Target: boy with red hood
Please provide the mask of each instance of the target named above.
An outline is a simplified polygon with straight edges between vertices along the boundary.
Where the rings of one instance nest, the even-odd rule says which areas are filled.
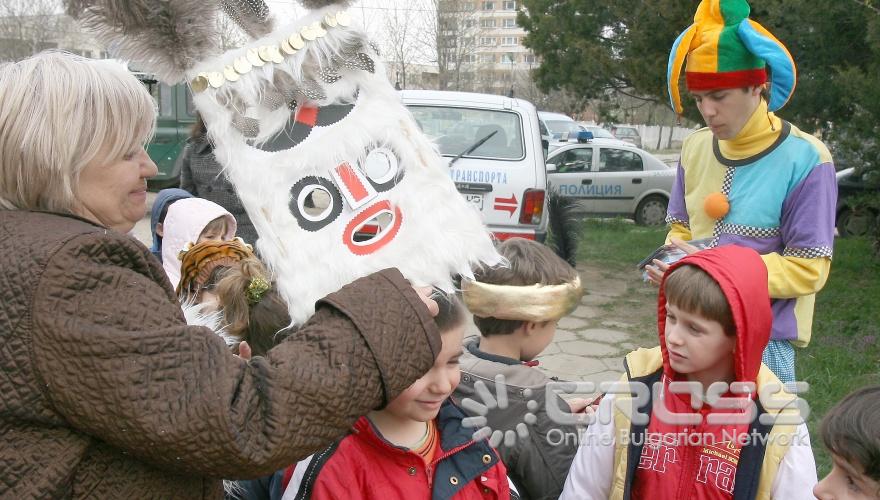
[[[561,498],[596,499],[652,498],[661,499],[779,499],[810,498],[817,476],[808,433],[793,395],[781,391],[781,382],[760,360],[770,336],[772,316],[767,287],[767,270],[756,250],[730,245],[695,253],[672,265],[661,283],[658,304],[659,348],[635,350],[626,356],[622,382],[629,382],[631,387],[607,394],[600,405],[597,422],[589,426],[574,460]]]

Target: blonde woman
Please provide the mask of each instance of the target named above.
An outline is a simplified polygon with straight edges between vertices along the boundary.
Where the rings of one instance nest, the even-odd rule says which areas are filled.
[[[147,248],[125,234],[145,215],[146,180],[158,171],[142,147],[151,137],[155,115],[152,98],[135,78],[115,63],[88,60],[61,53],[47,53],[0,67],[0,284],[0,366],[0,498],[212,498],[223,494],[220,479],[261,476],[307,456],[344,434],[359,416],[390,401],[431,367],[441,344],[428,307],[437,305],[423,298],[393,269],[357,281],[320,301],[315,315],[299,334],[249,362],[232,355],[222,339],[202,327],[186,326],[173,289],[160,265]],[[395,357],[406,352],[406,363]]]

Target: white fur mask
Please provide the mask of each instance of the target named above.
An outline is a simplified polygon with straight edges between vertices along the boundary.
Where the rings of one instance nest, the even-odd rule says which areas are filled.
[[[357,278],[385,268],[396,267],[415,285],[432,285],[451,292],[454,275],[472,276],[472,266],[497,263],[499,258],[477,212],[460,197],[439,154],[418,127],[386,77],[377,54],[361,31],[348,26],[348,16],[332,5],[267,35],[248,46],[199,63],[186,72],[195,89],[194,100],[216,145],[214,152],[236,189],[259,234],[257,251],[273,270],[295,324],[301,324],[313,313],[315,301]],[[377,225],[381,231],[371,238]]]

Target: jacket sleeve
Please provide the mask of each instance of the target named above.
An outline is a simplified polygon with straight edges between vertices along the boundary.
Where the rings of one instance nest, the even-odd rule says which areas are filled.
[[[185,325],[182,313],[158,262],[140,244],[126,236],[110,231],[103,235],[81,235],[70,240],[54,253],[43,273],[33,299],[32,357],[47,397],[71,427],[148,462],[180,472],[235,479],[263,476],[305,457],[343,435],[358,417],[385,404],[429,369],[440,348],[439,335],[427,308],[398,271],[389,269],[360,279],[318,302],[316,313],[301,329],[263,356],[244,361],[231,353],[221,338],[206,328]]]
[[[833,246],[837,192],[836,179],[833,164],[829,162],[815,166],[807,175],[789,194],[782,207],[780,231],[785,248],[782,253],[770,253],[762,256],[768,270],[768,288],[771,298],[792,298],[815,293],[823,287],[829,273]]]
[[[614,463],[615,436],[613,419],[609,418],[605,421],[600,417],[588,427],[582,438],[568,474],[560,500],[606,500],[609,496],[614,474]],[[597,416],[613,414],[613,394],[606,394],[600,403]]]
[[[768,277],[769,293],[772,298],[794,298],[815,293],[822,289],[829,275],[831,263],[831,259],[827,257],[813,258],[787,257],[774,252],[769,254],[761,255],[768,270]]]
[[[795,440],[789,448],[780,464],[773,482],[771,495],[772,499],[813,498],[812,489],[818,482],[814,457],[810,443],[809,433],[805,423],[801,423],[797,428]]]
[[[187,191],[195,196],[199,195],[196,191],[196,187],[192,176],[191,163],[192,145],[187,143],[177,160],[177,169],[180,173],[180,188]]]
[[[511,463],[505,463],[509,474],[520,488],[525,498],[533,500],[556,500],[560,494],[577,449],[579,433],[577,427],[573,425],[554,423],[545,410],[538,414],[536,425],[529,431],[529,439],[517,441],[516,454],[512,456]],[[566,407],[563,411],[568,412],[567,405],[559,396],[553,395],[556,401],[546,401],[547,405],[557,403]]]

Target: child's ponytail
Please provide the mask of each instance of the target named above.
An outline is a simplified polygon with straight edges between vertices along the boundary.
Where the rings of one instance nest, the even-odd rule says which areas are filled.
[[[265,265],[256,257],[243,259],[235,266],[231,267],[217,284],[216,291],[227,326],[228,333],[241,341],[246,340],[250,345],[254,355],[263,355],[281,339],[280,332],[289,326],[290,320],[286,304],[278,293],[273,279]]]

